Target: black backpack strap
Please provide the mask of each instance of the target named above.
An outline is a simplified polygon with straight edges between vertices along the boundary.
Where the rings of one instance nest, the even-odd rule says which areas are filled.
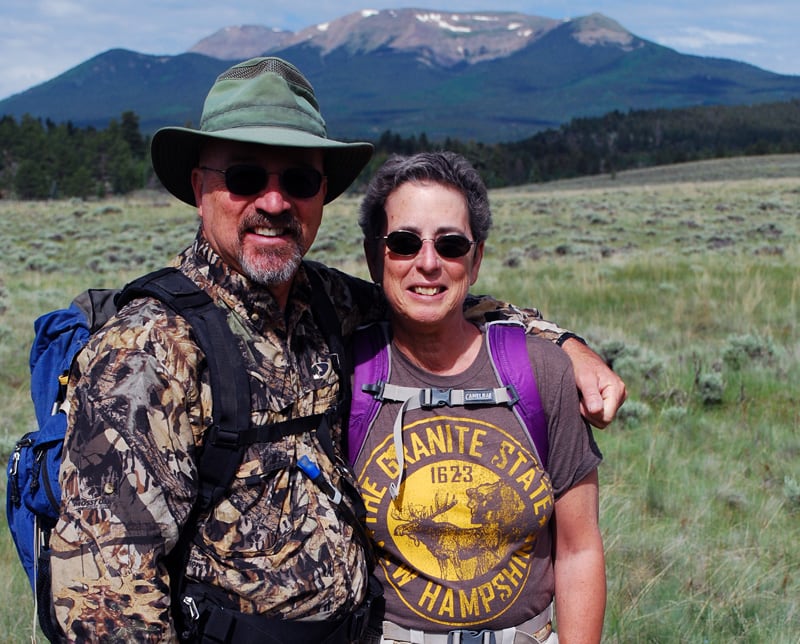
[[[198,495],[175,546],[167,558],[167,567],[170,573],[170,589],[173,622],[182,639],[190,625],[185,622],[181,609],[181,603],[190,545],[196,534],[201,513],[214,505],[224,494],[239,467],[246,444],[239,437],[239,433],[248,430],[250,425],[250,392],[248,375],[238,343],[229,326],[224,311],[213,303],[209,295],[176,268],[165,268],[139,278],[127,285],[114,300],[118,308],[135,299],[143,297],[155,297],[189,322],[197,342],[207,361],[212,397],[212,425],[206,433],[203,447],[198,457]]]
[[[246,445],[239,437],[239,432],[249,429],[251,403],[247,371],[240,350],[234,350],[238,343],[228,324],[225,312],[213,302],[208,294],[197,286],[192,280],[175,268],[165,268],[142,277],[128,284],[116,300],[118,308],[138,297],[154,297],[186,319],[192,327],[196,340],[207,360],[212,396],[212,425],[206,433],[203,448],[198,460],[199,487],[197,505],[201,511],[210,507],[223,496],[239,465]]]

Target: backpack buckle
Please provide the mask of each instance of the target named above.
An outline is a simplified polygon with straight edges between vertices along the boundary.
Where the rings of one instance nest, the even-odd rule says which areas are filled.
[[[428,389],[424,389],[420,391],[420,404],[423,409],[446,406],[452,407],[451,394],[453,389],[437,389],[432,388]]]
[[[193,597],[189,596],[184,596],[181,601],[186,608],[186,612],[188,616],[190,621],[195,622],[200,618],[200,614],[195,601]]]
[[[240,434],[237,430],[231,430],[223,428],[218,424],[214,424],[208,429],[209,442],[217,446],[230,449],[236,448],[239,446]]]
[[[374,383],[367,383],[362,385],[362,391],[366,393],[371,395],[375,400],[382,402],[383,400],[383,394],[386,382],[379,380]]]
[[[456,641],[460,644],[484,644],[487,638],[489,643],[490,644],[495,644],[496,642],[495,632],[488,630],[475,631],[467,630],[458,630],[448,632],[448,644],[451,644]],[[455,638],[457,634],[458,639]]]
[[[518,401],[519,403],[520,398],[519,394],[516,388],[513,384],[509,384],[505,387],[507,391],[509,396],[509,400],[506,404],[510,407],[513,407]]]
[[[181,614],[182,622],[180,630],[180,641],[196,641],[197,639],[200,614],[197,604],[194,598],[185,594],[181,599]]]

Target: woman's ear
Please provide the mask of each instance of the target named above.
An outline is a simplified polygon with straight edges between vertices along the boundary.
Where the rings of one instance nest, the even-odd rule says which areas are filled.
[[[371,279],[374,283],[379,284],[382,282],[383,274],[383,264],[382,257],[379,253],[379,249],[380,245],[371,240],[364,239],[363,244],[365,258],[367,263]]]
[[[478,278],[479,270],[484,252],[485,242],[481,240],[475,247],[473,251],[472,265],[470,271],[470,285],[474,285]]]

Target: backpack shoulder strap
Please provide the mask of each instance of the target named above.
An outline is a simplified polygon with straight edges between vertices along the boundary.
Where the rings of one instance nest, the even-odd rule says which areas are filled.
[[[186,319],[192,327],[196,340],[207,360],[212,396],[212,427],[208,430],[198,463],[199,486],[197,507],[202,510],[210,507],[223,496],[239,465],[246,445],[239,438],[240,433],[248,429],[250,421],[250,396],[247,372],[237,341],[229,326],[224,311],[214,303],[208,294],[197,286],[192,280],[175,268],[165,268],[144,276],[128,284],[116,298],[116,305],[120,307],[134,299],[141,297],[154,297]]]
[[[364,386],[377,385],[388,382],[391,374],[390,339],[388,323],[376,323],[357,329],[353,337],[353,354],[354,370],[349,424],[347,434],[347,454],[349,463],[354,464],[358,456],[370,426],[377,415],[381,405],[381,400],[373,395],[372,390],[365,390]]]
[[[138,297],[155,297],[189,322],[196,340],[207,361],[212,398],[212,425],[207,431],[197,460],[198,482],[198,494],[176,544],[165,561],[170,574],[170,591],[173,621],[182,630],[183,621],[180,600],[185,584],[185,574],[191,542],[198,529],[197,520],[200,514],[211,507],[223,497],[241,462],[247,444],[245,435],[250,428],[250,389],[248,373],[236,338],[228,325],[226,314],[211,298],[188,277],[175,268],[165,268],[139,278],[128,284],[114,300],[118,308]]]
[[[489,323],[486,328],[488,348],[493,367],[501,385],[513,386],[516,400],[509,401],[501,397],[502,391],[494,390],[492,402],[509,404],[522,425],[526,427],[537,455],[546,470],[549,446],[546,420],[532,366],[528,359],[525,329],[521,325],[511,322],[498,321]],[[355,463],[370,426],[374,420],[384,399],[395,399],[387,396],[384,386],[391,376],[390,337],[387,323],[379,323],[358,329],[353,338],[354,379],[348,436],[348,459],[351,464]],[[429,406],[436,406],[435,400]],[[462,399],[458,404],[465,404]]]
[[[74,298],[73,305],[83,311],[86,317],[87,323],[91,333],[96,333],[117,311],[114,301],[120,289],[88,289]]]
[[[528,356],[525,328],[518,324],[499,321],[487,324],[486,330],[489,353],[496,373],[501,383],[514,385],[520,400],[511,408],[527,429],[542,465],[546,469],[548,460],[549,444],[547,428],[547,420],[544,413],[538,388]]]

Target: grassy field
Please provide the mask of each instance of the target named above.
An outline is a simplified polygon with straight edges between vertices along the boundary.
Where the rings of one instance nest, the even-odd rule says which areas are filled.
[[[546,317],[584,335],[627,381],[630,396],[617,421],[597,437],[606,459],[601,468],[601,517],[607,556],[609,599],[603,642],[800,643],[800,340],[798,334],[800,275],[800,155],[706,162],[492,192],[495,225],[475,292],[488,292],[518,304],[538,306]],[[66,303],[83,288],[116,285],[163,262],[192,239],[197,224],[193,210],[161,195],[149,194],[111,202],[0,203],[0,394],[6,420],[0,431],[0,451],[6,456],[17,437],[34,424],[28,389],[27,354],[35,316]],[[363,276],[355,198],[342,198],[330,205],[312,257]],[[6,528],[0,536],[0,566],[5,583],[0,593],[0,640],[13,642],[29,640],[32,603]]]

